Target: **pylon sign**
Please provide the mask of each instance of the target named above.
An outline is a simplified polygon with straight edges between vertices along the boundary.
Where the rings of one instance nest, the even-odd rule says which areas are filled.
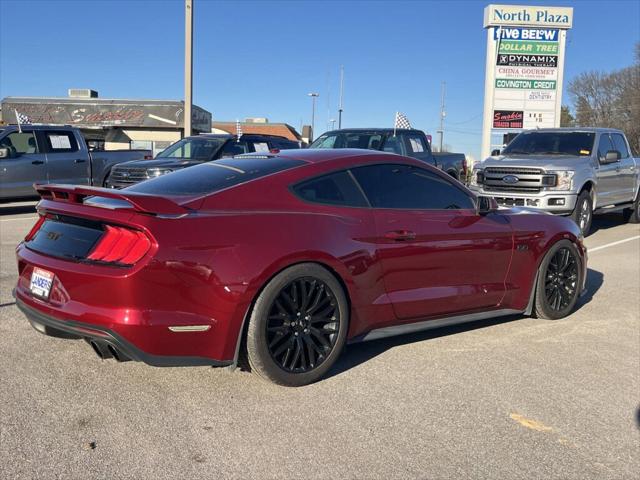
[[[488,5],[484,12],[484,26],[487,31],[487,44],[482,145],[481,158],[486,158],[494,147],[502,147],[501,138],[494,140],[493,135],[508,132],[516,132],[522,129],[556,127],[560,125],[566,32],[572,27],[573,7],[542,7],[515,5]]]

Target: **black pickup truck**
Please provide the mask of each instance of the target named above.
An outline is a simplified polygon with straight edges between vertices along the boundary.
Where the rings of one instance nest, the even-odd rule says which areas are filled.
[[[439,168],[463,183],[466,179],[466,163],[464,154],[454,153],[432,153],[430,145],[424,132],[416,129],[369,128],[361,129],[343,129],[330,131],[323,134],[312,143],[309,148],[358,148],[390,152],[405,156],[416,158]]]

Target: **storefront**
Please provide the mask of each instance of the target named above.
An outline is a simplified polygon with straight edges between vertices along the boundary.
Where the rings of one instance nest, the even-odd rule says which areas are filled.
[[[182,137],[184,124],[183,120],[184,104],[180,101],[158,100],[129,100],[74,97],[64,98],[48,97],[6,97],[1,102],[3,124],[16,124],[16,111],[28,117],[31,123],[75,125],[82,130],[91,148],[110,150],[118,149],[141,148],[153,150],[154,155]],[[194,105],[192,111],[192,124],[193,134],[211,132],[211,113]]]

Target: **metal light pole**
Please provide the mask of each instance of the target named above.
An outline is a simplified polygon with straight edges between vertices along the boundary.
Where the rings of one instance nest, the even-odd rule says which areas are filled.
[[[343,100],[343,88],[344,72],[344,68],[341,64],[340,73],[340,90],[339,101],[338,114],[339,112],[338,121],[338,128],[341,129],[342,125]]]
[[[184,131],[183,136],[186,137],[192,135],[192,96],[193,44],[193,0],[185,0],[185,69],[184,73],[185,87],[184,110]]]
[[[336,120],[335,119],[331,119],[329,120],[330,130],[333,130],[335,127]]]
[[[315,128],[315,112],[316,98],[319,97],[319,93],[308,93],[308,94],[312,99],[312,109],[311,130],[311,134],[309,140],[310,144],[313,140]]]
[[[439,151],[442,152],[443,150],[444,122],[445,116],[446,116],[445,107],[445,100],[446,82],[442,82],[441,102],[440,123],[440,128],[438,131],[440,137],[439,146]]]

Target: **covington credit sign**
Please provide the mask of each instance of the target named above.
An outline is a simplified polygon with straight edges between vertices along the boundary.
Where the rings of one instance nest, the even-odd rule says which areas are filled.
[[[494,134],[517,131],[530,128],[559,127],[560,117],[566,31],[572,26],[573,9],[569,7],[549,7],[502,5],[488,5],[484,12],[484,26],[487,30],[487,46],[482,146],[482,158],[488,157],[492,147],[501,147],[502,138],[494,138]]]

